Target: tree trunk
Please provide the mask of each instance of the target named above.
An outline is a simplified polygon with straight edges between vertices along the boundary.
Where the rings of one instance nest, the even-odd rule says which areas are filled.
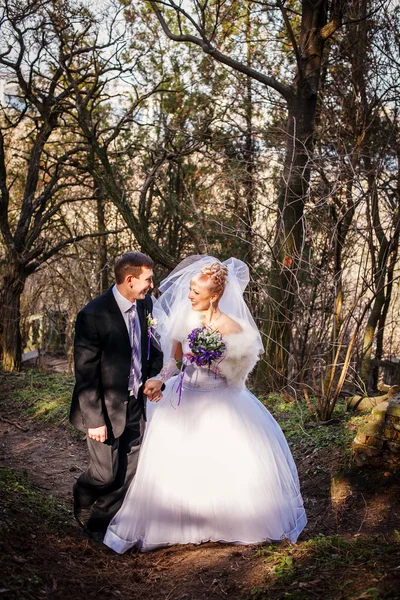
[[[363,157],[369,174],[369,185],[371,192],[371,207],[367,202],[367,215],[371,228],[375,234],[379,251],[374,263],[374,288],[376,296],[369,316],[364,335],[362,359],[360,369],[360,376],[366,389],[369,387],[369,377],[373,340],[379,323],[385,310],[387,293],[390,299],[393,272],[397,256],[397,249],[400,233],[400,212],[394,208],[392,218],[393,232],[390,237],[385,233],[381,222],[379,197],[377,192],[373,166],[374,165],[367,154]],[[375,248],[376,243],[371,235],[369,242],[371,257],[374,258]],[[386,281],[390,286],[389,291],[385,287]]]
[[[342,182],[345,192],[337,197],[335,204],[339,211],[333,205],[331,211],[333,219],[334,243],[334,274],[333,279],[336,283],[335,288],[334,304],[332,317],[333,321],[331,339],[331,348],[328,350],[326,359],[327,367],[322,390],[324,401],[330,401],[329,396],[335,374],[333,367],[339,344],[339,338],[343,322],[343,281],[342,277],[343,273],[342,257],[347,237],[355,212],[355,204],[353,200],[353,184],[351,180]],[[346,173],[344,173],[341,179],[346,179]],[[324,396],[328,391],[328,397]]]
[[[383,356],[383,348],[385,325],[391,299],[393,286],[394,272],[397,263],[400,232],[399,229],[399,223],[397,223],[392,242],[392,249],[389,260],[387,271],[386,289],[384,293],[384,301],[382,306],[377,324],[377,332],[375,358],[375,364],[372,373],[371,382],[372,392],[377,390],[379,375],[379,361],[381,361]],[[367,363],[368,358],[364,355],[363,359],[362,370],[364,367],[364,375],[368,376],[370,365],[370,356],[368,364]]]
[[[370,365],[372,353],[373,342],[377,326],[382,314],[382,311],[385,304],[385,294],[383,288],[376,296],[371,312],[368,319],[364,334],[362,354],[362,360],[360,370],[360,376],[366,391],[368,391]]]
[[[2,329],[1,340],[3,363],[3,370],[8,372],[21,370],[22,344],[20,329],[20,308],[21,296],[23,292],[25,279],[22,273],[14,272],[5,276],[1,298],[0,315],[0,321]]]
[[[387,272],[387,280],[385,301],[378,324],[378,329],[376,345],[375,360],[375,365],[373,369],[372,380],[373,389],[376,390],[378,385],[379,373],[379,361],[381,361],[383,356],[383,348],[385,325],[392,295],[394,274],[397,263],[399,247],[400,231],[400,217],[399,212],[397,209],[395,214],[396,220],[396,226],[392,241],[391,250]],[[397,203],[399,202],[400,196],[400,151],[398,148],[397,153],[398,172],[397,170]]]
[[[268,299],[264,319],[264,331],[266,342],[266,363],[260,363],[257,373],[257,384],[262,388],[275,390],[280,389],[286,384],[288,369],[294,303],[297,292],[296,276],[301,259],[303,240],[303,212],[310,179],[309,159],[312,152],[317,95],[310,93],[306,86],[299,86],[297,94],[289,104],[289,113],[285,161],[278,199],[278,214],[268,290]]]
[[[254,257],[253,248],[253,225],[255,202],[255,192],[256,188],[255,181],[255,144],[253,128],[253,79],[247,75],[246,80],[244,105],[245,109],[245,147],[244,151],[245,171],[244,183],[245,193],[245,210],[244,219],[246,244],[245,242],[243,260],[252,265]],[[247,55],[246,63],[249,68],[253,66],[252,29],[252,23],[250,17],[249,3],[247,3],[246,28]]]
[[[108,271],[108,259],[107,236],[103,235],[98,238],[98,249],[99,253],[98,260],[99,282],[99,293],[102,294],[109,288]],[[100,189],[96,185],[95,194],[97,205],[97,220],[98,232],[104,234],[106,230],[104,202]]]
[[[393,258],[388,269],[387,284],[385,299],[379,319],[377,327],[378,327],[376,342],[375,363],[372,370],[371,387],[373,392],[377,391],[379,379],[379,363],[382,359],[383,355],[383,348],[385,327],[392,294],[394,269],[397,261],[398,247],[398,239],[397,242]]]
[[[283,173],[278,196],[278,212],[268,292],[268,298],[265,319],[266,363],[260,363],[257,373],[257,382],[261,387],[269,389],[280,389],[286,385],[287,381],[294,304],[297,293],[297,271],[301,265],[304,233],[303,224],[303,213],[309,187],[311,167],[311,158],[313,152],[317,102],[320,83],[321,65],[324,48],[327,37],[322,33],[327,23],[328,4],[325,0],[315,3],[309,0],[303,0],[300,39],[299,45],[295,44],[298,67],[298,71],[290,93],[287,97],[288,113],[286,147]],[[342,7],[334,3],[332,27],[337,28],[341,22]]]

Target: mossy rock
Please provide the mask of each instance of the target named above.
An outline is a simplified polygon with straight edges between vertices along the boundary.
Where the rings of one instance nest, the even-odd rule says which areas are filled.
[[[384,421],[386,417],[387,411],[387,409],[389,405],[389,401],[384,401],[379,404],[373,408],[372,413],[373,419],[376,421]]]
[[[362,426],[359,430],[357,435],[362,434],[368,438],[372,437],[380,439],[385,439],[385,430],[384,423],[380,422],[369,422]]]

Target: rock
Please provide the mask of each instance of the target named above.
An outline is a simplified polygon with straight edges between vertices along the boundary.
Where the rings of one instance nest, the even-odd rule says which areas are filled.
[[[396,454],[400,454],[400,442],[388,441],[387,444],[391,451],[392,452]]]
[[[374,466],[392,465],[397,466],[400,462],[400,394],[390,399],[391,394],[388,393],[384,402],[382,397],[373,399],[367,398],[363,399],[359,396],[352,399],[355,405],[359,401],[358,408],[362,407],[364,401],[380,400],[372,410],[370,419],[358,431],[352,445],[353,451],[353,461],[358,467],[367,464]]]
[[[384,431],[385,431],[384,423],[380,422],[376,422],[372,421],[374,422],[369,422],[360,428],[357,435],[361,433],[368,437],[372,437],[380,439],[385,439]]]
[[[372,446],[366,446],[364,450],[365,454],[369,457],[373,457],[378,456],[381,454],[381,448],[377,448]]]
[[[355,439],[354,439],[352,443],[353,449],[358,449],[361,447],[367,446],[366,445],[366,444],[358,439],[358,433]]]
[[[359,452],[353,455],[353,461],[355,465],[360,467],[365,465],[367,463],[368,459],[368,458],[365,453]]]
[[[367,441],[367,435],[361,431],[358,431],[355,440],[355,442],[360,442],[358,443],[365,444]]]
[[[373,447],[377,449],[382,450],[385,443],[385,439],[381,439],[371,436],[367,438],[367,446],[369,447]]]
[[[397,430],[392,427],[386,426],[384,431],[384,435],[386,440],[393,440],[395,441],[399,440],[400,442],[400,431],[395,431]]]
[[[390,400],[388,405],[387,412],[388,415],[392,415],[395,417],[400,418],[400,398]]]
[[[378,404],[378,405],[374,407],[371,414],[372,414],[375,421],[381,421],[385,420],[388,406],[389,406],[389,401],[385,401]]]

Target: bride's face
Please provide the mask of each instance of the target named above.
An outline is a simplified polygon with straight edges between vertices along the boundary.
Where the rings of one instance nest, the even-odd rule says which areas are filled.
[[[200,276],[195,276],[190,283],[190,289],[188,297],[191,303],[193,311],[205,311],[209,309],[211,301],[216,302],[217,296],[213,290],[213,285],[209,278],[205,278]]]

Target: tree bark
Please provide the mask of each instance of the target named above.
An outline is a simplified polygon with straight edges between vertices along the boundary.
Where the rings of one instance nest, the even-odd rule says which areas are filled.
[[[98,186],[96,186],[95,191],[97,210],[97,225],[98,231],[101,235],[98,240],[98,247],[99,253],[98,260],[99,282],[99,293],[102,294],[109,288],[108,267],[108,257],[107,238],[104,234],[106,231],[104,200]]]
[[[278,194],[278,212],[269,283],[267,305],[264,318],[264,331],[266,343],[266,361],[259,364],[257,375],[258,386],[268,391],[280,389],[286,385],[290,352],[294,305],[297,292],[297,272],[301,263],[304,235],[303,220],[304,208],[309,188],[311,169],[310,159],[313,153],[318,94],[320,81],[322,56],[326,40],[324,30],[327,25],[327,1],[315,3],[305,0],[302,3],[302,21],[299,45],[295,45],[298,64],[298,72],[290,93],[287,97],[288,115],[284,166]],[[287,26],[290,34],[294,37],[286,16]],[[338,16],[336,27],[341,19]]]
[[[253,247],[253,224],[255,204],[256,189],[255,180],[255,144],[253,128],[253,81],[251,77],[246,76],[245,99],[244,103],[245,111],[245,147],[244,151],[245,169],[244,188],[245,186],[245,212],[244,219],[246,231],[245,236],[247,244],[246,243],[243,259],[252,265],[254,256]],[[253,62],[253,50],[251,41],[252,37],[252,24],[250,16],[249,3],[247,3],[246,10],[246,34],[247,52],[246,63],[249,68],[252,68]]]
[[[278,214],[268,290],[268,299],[264,319],[264,331],[266,343],[266,361],[260,364],[257,374],[257,385],[268,390],[281,389],[286,383],[287,378],[294,304],[297,291],[296,275],[301,259],[303,240],[303,212],[310,179],[310,169],[309,162],[313,147],[313,137],[317,98],[317,94],[309,91],[306,84],[303,86],[299,85],[297,93],[289,103],[289,110],[285,162],[278,197]]]
[[[3,288],[0,300],[0,323],[2,324],[1,345],[2,346],[3,370],[8,372],[21,370],[22,342],[20,330],[20,311],[21,297],[24,289],[25,277],[22,269],[14,268],[12,266],[3,281]]]

